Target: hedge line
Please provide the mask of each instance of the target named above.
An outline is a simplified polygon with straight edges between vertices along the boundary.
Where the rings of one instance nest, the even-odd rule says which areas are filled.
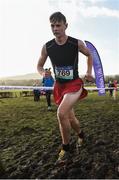
[[[33,91],[18,91],[20,92],[14,91],[15,92],[7,91],[1,91],[0,94],[0,98],[9,98],[20,97],[24,97],[33,96]]]

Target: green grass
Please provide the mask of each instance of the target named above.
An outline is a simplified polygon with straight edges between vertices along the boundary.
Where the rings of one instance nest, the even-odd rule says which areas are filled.
[[[14,178],[32,178],[41,177],[46,168],[49,173],[52,165],[55,162],[59,146],[61,142],[61,138],[59,132],[56,114],[57,108],[53,102],[53,111],[49,112],[47,109],[46,101],[45,97],[41,97],[41,100],[38,102],[34,102],[32,97],[20,97],[16,98],[10,98],[0,99],[0,157],[1,169],[0,173],[4,175],[3,177]],[[119,142],[119,94],[116,101],[115,101],[107,95],[100,98],[96,93],[89,93],[88,97],[77,104],[75,108],[76,115],[80,121],[81,128],[84,130],[87,136],[87,141],[82,152],[82,157],[86,158],[87,153],[92,153],[91,149],[93,144],[98,140],[102,139],[107,142],[106,148],[108,148],[108,151],[113,154],[113,151],[117,151]],[[47,179],[47,173],[43,177]],[[73,131],[72,135],[75,139]],[[35,171],[32,170],[34,166]],[[36,169],[40,166],[39,170]]]

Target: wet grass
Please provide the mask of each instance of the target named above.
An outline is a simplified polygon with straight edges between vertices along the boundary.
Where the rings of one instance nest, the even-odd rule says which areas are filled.
[[[51,112],[47,111],[46,101],[43,96],[39,102],[34,102],[32,97],[28,97],[10,98],[0,99],[0,178],[10,178],[14,179],[23,178],[58,179],[67,178],[71,179],[90,178],[112,178],[119,179],[119,95],[117,100],[114,101],[108,94],[108,92],[106,96],[100,97],[95,93],[89,93],[89,96],[84,100],[77,104],[75,107],[76,116],[79,118],[81,127],[84,131],[86,136],[86,139],[84,144],[78,152],[75,149],[76,137],[73,131],[72,132],[71,144],[72,150],[72,161],[65,168],[61,167],[55,167],[54,164],[57,158],[57,155],[61,142],[56,115],[56,107],[53,103],[53,109]]]

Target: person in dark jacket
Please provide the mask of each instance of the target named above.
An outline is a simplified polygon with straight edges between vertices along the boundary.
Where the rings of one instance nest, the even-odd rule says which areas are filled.
[[[108,87],[113,89],[109,89],[109,93],[112,98],[113,94],[114,88],[114,83],[111,81],[109,81]]]
[[[39,101],[40,99],[40,90],[38,89],[33,89],[34,99],[34,101]],[[38,80],[36,80],[33,85],[35,88],[35,86],[39,86],[39,84]]]

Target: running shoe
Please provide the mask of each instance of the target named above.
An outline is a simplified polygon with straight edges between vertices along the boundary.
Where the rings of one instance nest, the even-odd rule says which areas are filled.
[[[77,142],[77,147],[81,147],[84,141],[84,132],[82,130],[79,134]]]
[[[66,151],[62,149],[61,150],[59,154],[58,160],[56,161],[56,165],[63,165],[67,163],[69,159],[69,153],[70,155],[69,151]]]

